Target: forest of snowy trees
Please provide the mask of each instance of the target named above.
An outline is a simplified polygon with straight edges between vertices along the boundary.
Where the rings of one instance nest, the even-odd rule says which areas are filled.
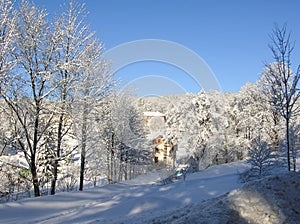
[[[259,156],[257,150],[259,150],[261,144],[266,145],[263,149],[265,153],[269,152],[278,155],[281,159],[286,161],[285,151],[286,147],[284,121],[267,102],[260,80],[255,83],[248,83],[243,86],[239,93],[222,93],[214,91],[208,93],[202,92],[195,94],[191,94],[167,96],[140,99],[140,105],[147,109],[163,111],[167,116],[167,135],[174,143],[178,144],[177,158],[184,163],[192,156],[199,162],[199,168],[206,168],[211,165],[231,162],[237,160],[247,159],[249,155],[249,151],[254,150],[257,162]],[[294,157],[299,146],[298,141],[299,127],[300,121],[298,117],[293,117],[291,124],[291,143]],[[269,160],[273,157],[269,155],[265,160]]]
[[[154,167],[153,155],[150,150],[151,140],[147,139],[148,132],[143,111],[158,111],[167,115],[165,138],[178,145],[177,163],[186,163],[192,156],[199,164],[199,168],[204,169],[212,165],[247,159],[260,174],[264,171],[265,165],[275,161],[291,170],[296,170],[296,160],[299,140],[300,120],[297,115],[299,104],[298,100],[299,92],[298,88],[299,68],[293,72],[290,58],[293,48],[290,43],[286,27],[274,29],[271,47],[275,62],[266,65],[259,80],[255,83],[248,83],[243,86],[239,93],[201,92],[197,94],[187,94],[146,98],[134,96],[130,90],[118,90],[118,81],[114,79],[109,63],[105,59],[103,45],[85,21],[86,15],[84,7],[71,1],[61,9],[58,17],[50,19],[44,9],[39,8],[26,1],[13,4],[10,0],[0,0],[0,7],[0,174],[0,196],[8,194],[17,196],[17,192],[33,192],[34,197],[44,194],[55,194],[57,190],[61,191],[78,189],[83,190],[84,186],[90,184],[96,185],[103,178],[109,183],[130,179]]]
[[[83,189],[84,182],[89,181],[95,182],[101,177],[105,176],[116,181],[127,177],[133,173],[132,168],[128,164],[142,160],[145,164],[148,155],[140,152],[140,158],[133,157],[134,151],[129,142],[134,142],[135,146],[139,147],[144,144],[144,131],[140,114],[130,101],[130,95],[117,92],[117,82],[114,78],[108,63],[103,57],[103,46],[85,22],[86,13],[84,7],[71,1],[63,6],[59,16],[52,20],[48,18],[46,11],[37,7],[26,1],[19,2],[14,4],[10,1],[2,0],[0,4],[0,25],[1,37],[0,72],[1,84],[0,88],[1,128],[0,150],[1,162],[1,192],[8,193],[33,189],[34,196],[40,196],[42,188],[54,195],[58,186],[62,190],[70,190],[79,184],[79,190]],[[133,136],[125,125],[130,125],[131,129],[135,131]]]

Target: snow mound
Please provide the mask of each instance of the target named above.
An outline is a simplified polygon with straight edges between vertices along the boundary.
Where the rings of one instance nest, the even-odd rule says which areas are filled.
[[[266,223],[270,224],[274,223],[299,223],[300,217],[300,173],[289,172],[291,173],[276,175],[264,178],[264,179],[247,183],[242,188],[234,190],[220,197],[211,199],[195,205],[186,207],[184,210],[178,211],[163,217],[159,217],[153,220],[153,223],[171,223],[173,224],[194,223],[256,223],[262,224]]]

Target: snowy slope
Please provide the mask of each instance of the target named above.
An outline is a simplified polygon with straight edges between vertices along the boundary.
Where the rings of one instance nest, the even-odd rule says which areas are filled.
[[[277,224],[281,223],[290,224],[296,224],[300,223],[300,173],[289,172],[271,176],[258,181],[250,182],[241,188],[233,191],[222,196],[205,201],[192,206],[188,206],[176,212],[163,215],[146,221],[150,223],[169,223],[176,224],[191,223],[195,224],[199,223],[220,223],[241,224],[245,223],[266,224]]]
[[[240,188],[242,184],[238,182],[238,173],[247,168],[247,164],[240,162],[228,164],[213,167],[201,172],[192,174],[188,176],[186,181],[180,180],[173,184],[161,186],[153,185],[158,176],[153,174],[138,178],[132,181],[106,186],[82,192],[66,193],[60,193],[54,196],[43,197],[24,200],[0,205],[0,217],[1,223],[168,223],[172,222],[179,223],[185,223],[184,219],[200,216],[197,213],[199,206],[204,205],[201,202],[212,204],[218,204],[220,200],[219,196],[225,197],[220,205],[230,199],[226,198],[234,194],[239,195],[232,190]],[[210,207],[210,217],[218,217],[214,212],[220,210],[225,206],[206,206],[206,209]],[[220,196],[231,191],[230,195]],[[215,198],[211,201],[207,199]]]

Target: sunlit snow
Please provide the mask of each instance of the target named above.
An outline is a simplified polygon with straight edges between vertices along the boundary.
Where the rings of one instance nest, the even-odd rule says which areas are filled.
[[[87,190],[83,192],[59,193],[57,195],[21,200],[0,205],[0,211],[1,223],[102,223],[106,224],[111,223],[191,223],[221,223],[230,221],[239,221],[257,223],[257,219],[261,219],[265,223],[279,223],[289,218],[294,220],[299,202],[300,179],[298,173],[294,173],[299,180],[288,178],[281,180],[276,175],[273,179],[262,182],[258,181],[240,189],[243,185],[239,180],[238,175],[250,166],[243,162],[235,162],[211,167],[202,171],[188,175],[186,181],[182,179],[167,185],[159,185],[158,181],[160,177],[159,173],[150,173],[139,177],[133,180]],[[276,198],[276,194],[281,194],[285,197],[290,199],[289,203],[294,207],[290,217],[280,210],[280,206],[284,206],[286,202],[279,197],[277,201],[271,203],[270,199]],[[274,192],[270,195],[270,191],[274,188]],[[290,211],[288,205],[285,211]],[[251,209],[246,208],[251,205]]]

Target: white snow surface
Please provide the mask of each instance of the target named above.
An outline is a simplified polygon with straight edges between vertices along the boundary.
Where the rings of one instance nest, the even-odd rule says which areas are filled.
[[[215,210],[211,205],[215,203],[218,198],[226,197],[223,201],[229,200],[227,195],[239,195],[236,197],[241,198],[238,189],[244,185],[238,181],[238,174],[248,168],[247,164],[243,162],[236,162],[232,163],[211,167],[203,171],[188,175],[186,181],[181,179],[174,183],[166,185],[159,185],[155,184],[159,178],[159,174],[151,173],[139,177],[133,180],[92,189],[81,192],[65,192],[59,193],[54,196],[41,197],[0,204],[0,223],[8,223],[105,223],[131,223],[186,223],[187,217],[198,217],[199,207],[206,203],[205,208],[211,207],[212,209],[208,220],[212,220],[220,215],[220,206],[216,206]],[[187,223],[197,223],[194,218]],[[221,222],[206,222],[209,223],[223,223]],[[231,193],[224,196],[227,191]]]
[[[166,116],[166,115],[160,112],[156,111],[155,112],[147,111],[148,112],[144,112],[144,116],[157,117],[162,117]]]

